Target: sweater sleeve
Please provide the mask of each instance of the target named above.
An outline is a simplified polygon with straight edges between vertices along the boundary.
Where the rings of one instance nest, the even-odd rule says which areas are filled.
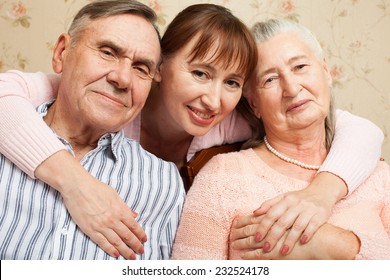
[[[344,180],[348,187],[349,194],[355,190],[373,171],[381,155],[381,147],[384,137],[383,133],[378,127],[368,120],[351,114],[345,111],[336,110],[336,121],[335,136],[329,154],[319,170],[319,172],[329,172],[336,175]]]
[[[65,148],[35,110],[32,102],[37,105],[54,97],[51,85],[52,82],[56,83],[57,77],[52,81],[42,73],[32,74],[26,74],[16,71],[9,72],[0,74],[0,152],[14,163],[32,178],[34,178],[35,169],[46,159],[55,153]]]

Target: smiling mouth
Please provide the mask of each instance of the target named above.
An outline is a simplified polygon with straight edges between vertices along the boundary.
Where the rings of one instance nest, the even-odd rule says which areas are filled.
[[[212,119],[210,118],[214,117],[214,115],[208,114],[198,111],[193,108],[189,106],[188,107],[189,109],[199,117],[203,119]]]
[[[300,101],[296,103],[291,105],[287,108],[287,112],[296,110],[307,103],[308,102],[310,101],[308,100],[303,100],[301,101]]]
[[[123,102],[123,101],[119,99],[114,97],[114,96],[104,93],[96,91],[93,91],[97,94],[103,97],[107,100],[117,105],[127,107]]]

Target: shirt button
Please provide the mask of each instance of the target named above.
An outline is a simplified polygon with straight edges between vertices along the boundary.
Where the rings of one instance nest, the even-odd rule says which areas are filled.
[[[68,232],[66,228],[62,228],[61,233],[63,235],[67,235]]]

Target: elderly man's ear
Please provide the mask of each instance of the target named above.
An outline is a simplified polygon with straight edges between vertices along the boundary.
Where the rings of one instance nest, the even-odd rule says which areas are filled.
[[[163,62],[162,62],[157,66],[156,71],[153,79],[155,82],[159,82],[157,83],[161,82],[161,70]]]
[[[65,33],[61,34],[56,43],[54,48],[52,60],[52,67],[55,73],[61,73],[63,69],[63,62],[66,55],[67,51],[70,46],[70,38],[69,34]]]

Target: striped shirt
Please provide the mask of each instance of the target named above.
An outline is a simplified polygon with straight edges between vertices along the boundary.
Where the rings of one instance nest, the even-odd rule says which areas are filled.
[[[145,231],[149,240],[144,244],[145,253],[136,257],[140,259],[169,259],[185,196],[182,180],[175,165],[160,159],[145,150],[135,141],[125,137],[123,132],[105,134],[99,139],[97,147],[85,155],[81,162],[88,172],[100,180],[113,187],[130,208],[138,213],[137,221]],[[79,229],[72,219],[64,204],[60,193],[41,181],[32,179],[2,155],[0,153],[0,259],[77,259],[114,259],[107,254]],[[43,117],[47,112],[49,102],[38,107],[38,111]],[[69,152],[73,153],[72,148],[66,140],[59,138],[67,147]]]

